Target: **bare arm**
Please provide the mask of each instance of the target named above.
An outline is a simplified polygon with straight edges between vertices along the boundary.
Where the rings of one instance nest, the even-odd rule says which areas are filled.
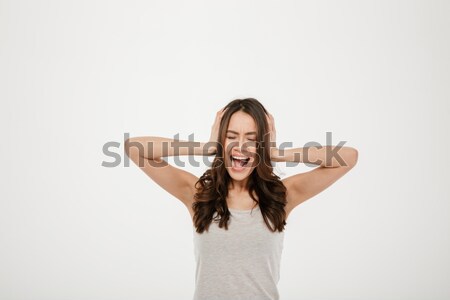
[[[310,147],[287,149],[273,151],[273,160],[276,162],[294,162],[315,164],[324,167],[329,167],[333,168],[338,167],[348,167],[356,164],[358,152],[355,148],[349,147],[325,146],[319,147]]]
[[[358,158],[358,152],[355,148],[349,147],[343,147],[339,149],[332,146],[328,146],[320,149],[313,147],[292,149],[285,151],[284,155],[278,155],[279,161],[284,161],[310,163],[319,165],[320,166],[310,171],[293,175],[282,180],[287,189],[287,204],[286,209],[287,215],[298,205],[318,194],[330,186],[349,171],[356,165]]]
[[[213,155],[216,151],[216,143],[212,142],[207,143],[172,139],[163,137],[151,136],[143,136],[141,137],[136,137],[130,138],[125,141],[125,148],[127,155],[131,148],[131,147],[135,147],[138,155],[143,158],[153,160],[160,162],[162,157],[190,155]]]
[[[188,209],[192,217],[194,214],[192,207],[196,190],[195,185],[198,180],[197,176],[179,168],[175,167],[160,158],[163,157],[185,155],[212,155],[216,153],[217,149],[217,138],[220,121],[223,112],[219,111],[216,115],[216,119],[212,129],[210,141],[206,143],[190,141],[178,140],[163,137],[151,136],[133,137],[125,140],[125,151],[128,157],[147,175],[157,184],[175,197],[182,201]]]
[[[200,154],[205,153],[205,143],[199,143],[189,142],[199,145],[191,150],[181,146],[177,151],[176,141],[168,138],[148,136],[146,137],[136,137],[130,138],[125,141],[125,150],[128,157],[151,179],[162,188],[181,201],[187,208],[192,218],[194,213],[192,207],[196,190],[195,185],[198,180],[197,176],[180,168],[176,167],[161,159],[161,157],[179,155],[183,155],[196,154]]]
[[[287,190],[287,204],[285,208],[287,216],[298,205],[323,191],[352,169],[356,165],[358,158],[358,152],[355,148],[338,146],[310,147],[287,149],[277,149],[275,140],[276,134],[273,115],[269,114],[267,118],[270,130],[270,139],[271,143],[270,147],[271,159],[276,162],[295,162],[313,164],[320,166],[308,172],[300,173],[293,175],[282,180]]]

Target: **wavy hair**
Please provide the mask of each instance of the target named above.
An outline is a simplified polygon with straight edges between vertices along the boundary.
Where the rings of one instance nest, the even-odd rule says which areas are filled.
[[[228,108],[222,117],[219,129],[217,151],[211,167],[199,179],[195,184],[196,192],[194,196],[195,201],[192,206],[194,213],[193,219],[196,232],[201,233],[208,230],[211,222],[218,222],[220,228],[228,229],[228,223],[230,216],[226,200],[228,193],[228,188],[231,178],[226,169],[224,159],[226,154],[223,148],[229,123],[232,115],[238,111],[242,111],[250,115],[254,120],[257,126],[257,140],[255,160],[256,166],[248,177],[247,186],[251,197],[259,206],[265,223],[272,232],[284,230],[286,224],[286,213],[284,208],[286,204],[286,188],[277,175],[273,173],[272,163],[270,157],[270,148],[264,145],[270,145],[269,127],[266,118],[267,111],[259,101],[253,98],[236,99],[227,104],[224,109]],[[258,200],[254,197],[254,193],[258,196]]]

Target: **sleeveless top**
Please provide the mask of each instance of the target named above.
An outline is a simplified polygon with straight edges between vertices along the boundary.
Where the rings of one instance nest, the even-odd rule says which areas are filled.
[[[194,300],[279,300],[279,294],[277,286],[280,276],[280,264],[283,246],[284,232],[271,232],[263,220],[259,205],[251,210],[245,210],[229,209],[231,215],[228,224],[228,230],[221,228],[213,220],[208,230],[200,234],[196,232],[195,226],[193,226],[194,251],[196,264]]]

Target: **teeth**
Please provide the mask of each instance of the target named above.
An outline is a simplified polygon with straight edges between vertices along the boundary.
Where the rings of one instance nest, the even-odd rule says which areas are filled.
[[[245,157],[231,156],[235,159],[241,160],[245,160],[249,158]]]

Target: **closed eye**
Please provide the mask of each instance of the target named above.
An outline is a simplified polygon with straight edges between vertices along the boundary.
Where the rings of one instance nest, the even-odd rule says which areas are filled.
[[[247,139],[252,142],[256,142],[256,140],[252,139]],[[229,139],[235,139],[235,137],[226,137]]]

